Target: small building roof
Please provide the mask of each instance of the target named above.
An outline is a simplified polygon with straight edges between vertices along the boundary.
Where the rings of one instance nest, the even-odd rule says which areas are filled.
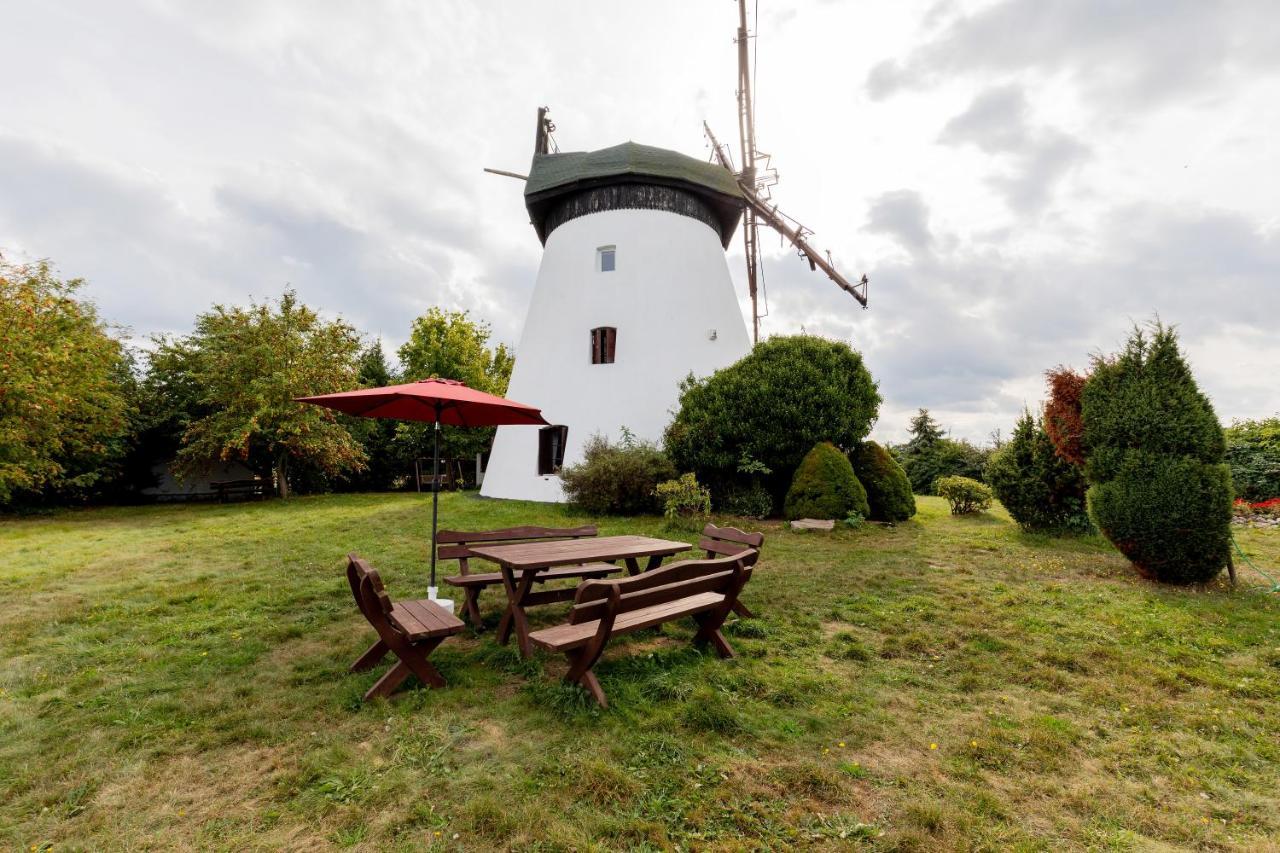
[[[541,239],[545,242],[544,218],[557,199],[592,187],[623,183],[641,183],[674,186],[697,194],[709,202],[722,222],[725,238],[732,234],[745,202],[733,173],[719,165],[705,162],[674,151],[628,141],[622,144],[591,152],[570,152],[534,155],[524,193],[531,220]]]

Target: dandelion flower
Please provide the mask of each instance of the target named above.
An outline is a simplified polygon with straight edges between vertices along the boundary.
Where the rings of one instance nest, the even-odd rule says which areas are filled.
[[[931,750],[936,750],[938,746],[936,742],[934,743],[930,743],[929,748]]]
[[[842,741],[837,744],[841,748],[845,748],[846,744],[844,741]]]
[[[970,745],[975,748],[979,745],[978,744],[976,740],[971,740]]]

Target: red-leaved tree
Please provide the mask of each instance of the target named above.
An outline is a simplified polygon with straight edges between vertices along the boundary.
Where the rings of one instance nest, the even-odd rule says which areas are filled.
[[[1049,400],[1045,403],[1044,418],[1044,427],[1050,438],[1058,455],[1069,462],[1083,466],[1085,461],[1085,451],[1083,439],[1082,393],[1088,377],[1079,373],[1068,367],[1061,365],[1046,372],[1049,389]]]

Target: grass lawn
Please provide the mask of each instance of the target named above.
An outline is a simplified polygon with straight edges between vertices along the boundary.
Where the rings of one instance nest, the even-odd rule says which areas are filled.
[[[689,648],[690,627],[677,624],[615,642],[597,670],[613,706],[605,713],[560,681],[561,657],[522,660],[487,634],[449,639],[433,657],[451,686],[439,692],[410,687],[388,703],[359,701],[379,673],[345,672],[374,635],[357,613],[343,575],[345,551],[356,550],[381,570],[393,597],[424,596],[428,495],[320,496],[260,503],[91,510],[0,522],[0,848],[191,848],[538,849],[775,849],[788,847],[896,849],[1280,849],[1280,596],[1248,591],[1164,589],[1136,579],[1123,561],[1099,539],[1054,539],[1020,534],[1003,514],[953,519],[938,499],[922,499],[919,518],[896,528],[799,535],[767,523],[764,557],[743,598],[761,618],[730,623],[726,632],[740,656],[727,662]],[[440,513],[446,527],[583,523],[560,508],[445,495]],[[1280,566],[1280,532],[1242,531],[1241,544],[1264,567]],[[659,518],[607,520],[601,531],[666,534]],[[491,625],[498,617],[499,591],[483,598]],[[564,608],[542,608],[534,624],[550,623]]]

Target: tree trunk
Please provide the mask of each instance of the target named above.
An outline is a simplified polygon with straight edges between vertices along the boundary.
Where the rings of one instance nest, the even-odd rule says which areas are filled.
[[[287,480],[288,456],[287,450],[279,455],[275,469],[279,495],[282,498],[289,498],[289,488]]]

